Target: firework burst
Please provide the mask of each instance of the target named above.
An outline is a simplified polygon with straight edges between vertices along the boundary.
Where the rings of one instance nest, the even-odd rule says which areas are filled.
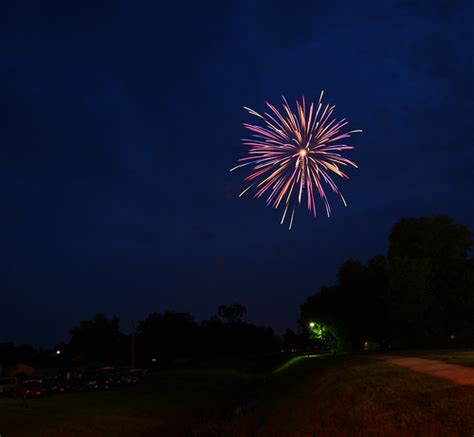
[[[322,105],[323,91],[316,106],[312,102],[308,107],[303,96],[300,102],[296,100],[296,113],[292,112],[287,100],[283,97],[283,112],[279,110],[271,104],[266,102],[272,112],[260,114],[249,108],[245,107],[248,113],[259,118],[265,125],[260,126],[244,123],[244,127],[252,132],[252,139],[242,139],[242,144],[249,147],[248,156],[239,159],[240,164],[230,170],[253,165],[253,172],[244,179],[251,184],[240,193],[239,198],[251,189],[255,190],[254,197],[259,198],[265,195],[267,206],[283,209],[281,224],[288,218],[290,230],[293,223],[296,206],[306,203],[308,209],[316,216],[316,199],[318,194],[324,205],[327,215],[330,216],[331,211],[325,190],[327,184],[341,199],[346,207],[347,203],[333,179],[334,174],[344,179],[350,178],[340,168],[349,166],[358,167],[354,162],[341,156],[338,152],[353,149],[353,146],[340,143],[353,134],[362,130],[342,131],[348,123],[345,119],[338,121],[333,116],[335,106]]]

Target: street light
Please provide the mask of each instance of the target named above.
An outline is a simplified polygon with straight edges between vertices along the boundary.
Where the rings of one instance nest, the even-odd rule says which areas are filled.
[[[315,326],[315,322],[310,322],[309,325],[310,328],[314,328]]]
[[[61,351],[60,350],[56,350],[56,355],[60,355],[61,353]]]

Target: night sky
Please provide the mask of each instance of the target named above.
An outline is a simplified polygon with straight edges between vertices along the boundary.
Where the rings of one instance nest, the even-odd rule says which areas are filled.
[[[273,326],[277,332],[296,325],[299,305],[322,285],[333,283],[339,263],[350,257],[363,260],[386,250],[389,229],[401,217],[444,213],[474,229],[473,112],[473,3],[469,1],[325,1],[295,2],[239,0],[210,2],[30,1],[3,2],[0,12],[1,186],[0,341],[11,340],[49,346],[67,339],[70,327],[98,312],[120,316],[125,331],[130,320],[140,320],[153,311],[173,310],[190,312],[199,320],[214,314],[219,304],[238,302],[248,307],[248,321]],[[239,140],[246,135],[241,122],[253,121],[242,106],[263,110],[265,100],[279,103],[283,94],[291,101],[303,95],[315,101],[323,88],[328,102],[336,104],[336,115],[350,119],[350,128],[365,130],[352,138],[356,149],[346,155],[360,164],[340,186],[349,204],[346,209],[335,195],[328,195],[334,213],[328,220],[323,211],[315,221],[304,208],[298,211],[293,230],[279,224],[281,213],[250,197],[238,198],[246,171],[228,172],[246,150]]]

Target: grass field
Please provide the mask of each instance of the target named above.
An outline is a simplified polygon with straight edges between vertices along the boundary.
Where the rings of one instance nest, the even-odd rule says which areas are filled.
[[[47,436],[71,436],[158,435],[171,435],[184,434],[209,423],[218,421],[223,417],[225,408],[231,408],[245,397],[253,381],[247,373],[228,368],[220,369],[203,369],[199,368],[162,372],[148,376],[145,380],[136,386],[107,391],[65,394],[45,397],[41,399],[31,399],[26,402],[18,399],[0,399],[0,433],[1,437],[34,435]]]
[[[405,436],[410,435],[433,436],[437,435],[456,436],[474,435],[474,388],[455,386],[448,381],[421,374],[381,361],[376,361],[363,356],[346,356],[322,361],[307,361],[289,371],[285,378],[275,380],[264,395],[260,408],[238,421],[236,425],[227,429],[226,435],[295,435],[299,436],[316,435],[342,435]]]
[[[239,362],[216,365],[201,365],[190,368],[165,371],[150,376],[140,385],[111,392],[81,393],[54,396],[29,401],[25,404],[15,399],[0,399],[0,433],[3,437],[37,435],[43,436],[186,435],[208,436],[227,435],[274,435],[278,436],[335,435],[458,435],[469,436],[474,434],[474,389],[454,386],[448,381],[414,373],[399,367],[363,356],[341,356],[337,357],[319,357],[294,359],[290,362]]]

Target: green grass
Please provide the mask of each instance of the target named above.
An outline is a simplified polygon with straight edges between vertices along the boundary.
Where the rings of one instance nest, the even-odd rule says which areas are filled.
[[[104,392],[88,393],[74,393],[29,400],[25,403],[17,399],[0,399],[0,434],[7,436],[39,435],[44,436],[70,436],[131,435],[148,434],[172,435],[172,433],[184,433],[192,429],[199,428],[202,424],[219,420],[224,413],[225,406],[238,403],[249,388],[249,381],[233,373],[217,373],[186,369],[177,371],[167,371],[148,376],[144,382],[137,386]]]
[[[152,435],[167,435],[184,434],[207,427],[211,424],[221,422],[227,413],[253,396],[256,386],[263,384],[272,371],[284,362],[283,356],[274,356],[258,359],[222,360],[199,364],[174,370],[165,370],[147,376],[143,382],[136,386],[109,391],[65,394],[24,401],[17,399],[0,399],[0,436],[38,435],[43,436],[77,436]]]
[[[16,399],[0,399],[0,434],[7,437],[36,435],[52,437],[65,436],[164,435],[214,436],[293,435],[474,435],[474,389],[454,386],[448,381],[412,372],[406,369],[364,356],[314,357],[301,356],[284,362],[278,357],[274,360],[242,360],[200,365],[187,368],[163,371],[149,377],[139,386],[106,392],[66,394],[31,400],[26,403]],[[248,405],[250,401],[255,401],[256,406],[247,411],[242,406]]]
[[[306,360],[294,367],[260,392],[260,400],[256,410],[237,420],[220,431],[223,435],[271,435],[300,436],[313,435],[317,436],[352,435],[394,436],[415,435],[474,435],[474,388],[455,386],[446,380],[411,372],[404,368],[363,356],[342,356],[324,360]]]

